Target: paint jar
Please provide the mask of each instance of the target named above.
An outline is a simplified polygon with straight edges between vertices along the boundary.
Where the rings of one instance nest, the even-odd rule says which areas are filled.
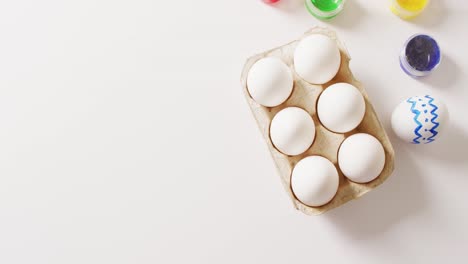
[[[425,76],[429,74],[438,67],[441,61],[441,52],[438,44],[431,36],[421,34],[417,34],[410,37],[406,42],[402,49],[399,57],[400,65],[404,72],[413,77],[420,77]]]
[[[429,0],[390,0],[391,2],[390,8],[393,13],[400,17],[404,19],[410,19],[415,17],[421,13],[425,8],[429,2]]]
[[[263,2],[271,4],[278,2],[280,0],[262,0]]]
[[[305,3],[307,10],[314,16],[320,19],[324,19],[324,20],[333,18],[337,15],[343,10],[346,0],[306,0]]]

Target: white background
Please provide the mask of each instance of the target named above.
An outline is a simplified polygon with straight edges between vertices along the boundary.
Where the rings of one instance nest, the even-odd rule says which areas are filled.
[[[425,13],[412,22],[402,21],[388,10],[387,1],[349,0],[344,12],[330,22],[321,22],[309,15],[300,0],[284,0],[273,8],[256,0],[227,1],[91,0],[72,1],[52,0],[1,0],[0,5],[0,264],[141,263],[465,263],[468,256],[468,105],[468,4],[460,0],[433,1]],[[315,24],[329,25],[344,40],[352,57],[351,67],[356,77],[362,81],[378,114],[386,126],[396,151],[396,170],[386,183],[364,197],[318,217],[306,216],[294,209],[282,186],[269,153],[242,94],[239,79],[244,61],[250,56],[293,40]],[[417,146],[401,143],[390,131],[388,122],[392,108],[407,96],[431,94],[445,101],[451,113],[451,123],[443,138],[429,145]],[[415,80],[405,75],[398,66],[398,53],[405,40],[414,33],[429,33],[439,41],[444,57],[440,68],[428,78]]]

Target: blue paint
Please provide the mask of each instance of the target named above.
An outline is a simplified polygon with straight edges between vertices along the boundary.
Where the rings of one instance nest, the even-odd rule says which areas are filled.
[[[427,75],[431,72],[440,64],[441,58],[441,52],[439,46],[435,40],[431,37],[427,35],[415,35],[411,37],[405,44],[400,55],[400,65],[404,72],[413,77],[421,77]]]
[[[427,35],[417,35],[411,39],[408,43],[406,47],[406,58],[410,66],[419,71],[429,71],[433,69],[440,61],[440,50],[437,43],[434,39]]]

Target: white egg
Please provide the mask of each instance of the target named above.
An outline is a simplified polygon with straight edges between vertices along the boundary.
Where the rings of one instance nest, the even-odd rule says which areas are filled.
[[[285,154],[291,156],[298,155],[306,151],[313,143],[315,136],[315,125],[313,120],[309,113],[302,109],[297,107],[289,107],[282,110],[275,115],[271,122],[270,129],[270,137],[272,142],[276,149]]]
[[[291,189],[298,200],[309,206],[321,206],[331,201],[336,194],[339,186],[339,176],[336,167],[327,159],[321,156],[310,156],[304,158],[297,163],[294,168],[291,175]]]
[[[374,137],[368,134],[362,133],[358,133],[346,138],[341,145],[338,152],[338,164],[343,174],[351,181],[359,183],[366,183],[371,181],[378,177],[384,168],[385,162],[385,152],[381,143]]]
[[[317,107],[317,113],[321,123],[328,129],[334,132],[345,133],[355,129],[361,122],[365,113],[365,101],[359,90],[351,84],[343,83],[337,83],[330,86],[323,91],[318,100]]]
[[[425,144],[430,143],[439,137],[441,132],[448,123],[449,115],[447,108],[443,102],[429,95],[417,96],[411,97],[403,101],[394,109],[391,120],[392,128],[396,135],[404,141],[416,144]]]
[[[293,77],[290,69],[283,61],[278,58],[272,57],[268,57],[259,60],[252,66],[248,74],[247,81],[247,87],[250,95],[256,102],[264,106],[271,107],[277,106],[287,100],[293,89]]]
[[[313,84],[323,84],[331,80],[337,73],[340,67],[341,59],[340,51],[335,41],[324,35],[320,34],[313,34],[301,40],[297,46],[294,53],[294,64],[295,70],[299,76],[303,78],[306,81]]]

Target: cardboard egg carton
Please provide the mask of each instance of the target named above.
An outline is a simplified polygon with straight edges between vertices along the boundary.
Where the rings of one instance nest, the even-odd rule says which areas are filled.
[[[350,57],[343,43],[339,41],[334,31],[320,27],[314,27],[303,35],[301,39],[312,34],[324,34],[337,42],[341,55],[341,64],[337,75],[330,81],[322,85],[310,84],[297,75],[294,69],[293,61],[294,51],[300,39],[250,58],[246,62],[242,72],[241,81],[244,94],[260,130],[268,146],[277,168],[286,191],[292,199],[295,208],[309,215],[318,215],[352,200],[360,197],[383,183],[391,174],[394,168],[394,151],[386,133],[374,110],[366,92],[360,82],[355,79],[349,67]],[[337,168],[339,175],[339,186],[336,196],[328,203],[319,207],[310,207],[300,202],[295,196],[291,188],[291,173],[296,163],[303,158],[312,155],[320,155],[330,160]],[[363,95],[366,105],[366,111],[363,120],[358,127],[347,133],[342,134],[329,131],[319,121],[316,110],[317,100],[321,92],[329,86],[339,82],[344,82],[354,85]],[[377,138],[381,143],[385,151],[385,165],[381,173],[375,180],[363,184],[349,181],[342,173],[338,165],[337,156],[339,148],[344,139],[355,133],[367,133]],[[274,107],[264,107],[255,102],[249,94],[247,87],[247,77],[250,69],[255,62],[262,58],[271,57],[279,58],[290,67],[294,80],[294,87],[291,96],[281,105]],[[288,156],[280,152],[273,146],[269,134],[269,127],[272,119],[276,113],[289,106],[296,106],[305,109],[312,117],[316,126],[316,133],[314,143],[306,152],[296,156]]]

